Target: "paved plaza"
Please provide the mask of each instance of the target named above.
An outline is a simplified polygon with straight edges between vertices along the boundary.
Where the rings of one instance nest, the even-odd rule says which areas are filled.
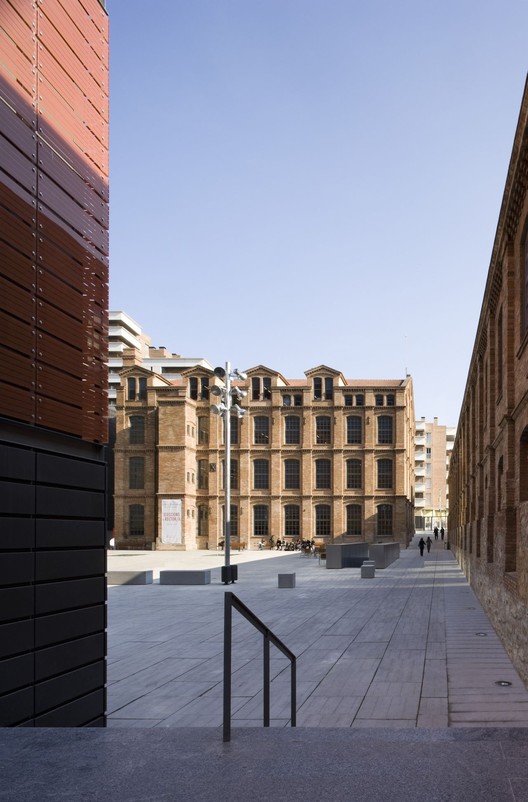
[[[232,561],[239,563],[239,582],[228,587],[297,655],[297,727],[365,728],[528,727],[528,693],[450,551],[439,540],[421,559],[415,541],[388,569],[378,570],[374,579],[361,579],[360,569],[328,570],[318,559],[295,552],[233,552]],[[221,553],[117,552],[109,553],[109,570],[154,569],[154,585],[109,587],[108,672],[108,727],[221,727],[223,680],[223,598],[226,587],[220,580]],[[234,611],[232,727],[262,726],[262,636]],[[271,726],[290,726],[290,674],[288,660],[272,647]],[[169,586],[156,584],[160,568],[212,568],[212,584],[203,586]],[[296,588],[278,588],[278,573],[296,573]]]

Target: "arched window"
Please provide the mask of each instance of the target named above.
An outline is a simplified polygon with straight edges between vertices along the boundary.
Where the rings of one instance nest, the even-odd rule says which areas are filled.
[[[331,461],[328,459],[317,459],[315,462],[315,485],[317,489],[331,489]]]
[[[129,489],[144,489],[144,457],[131,457],[129,460]]]
[[[331,420],[330,416],[316,416],[316,444],[331,444]]]
[[[362,464],[360,459],[350,459],[346,461],[346,489],[361,489],[362,485]]]
[[[285,444],[300,444],[301,418],[297,415],[289,415],[284,418],[285,432]]]
[[[265,505],[256,505],[253,509],[253,535],[259,537],[267,537],[269,534],[269,508]]]
[[[189,397],[193,400],[198,400],[198,377],[189,377]]]
[[[315,507],[315,537],[328,538],[331,536],[331,506],[326,504],[320,504]]]
[[[393,509],[391,504],[382,504],[377,506],[377,535],[380,536],[393,535]]]
[[[284,506],[284,536],[290,537],[299,538],[301,533],[300,528],[300,506],[292,504]]]
[[[208,536],[209,533],[208,524],[209,517],[208,512],[208,506],[204,504],[200,504],[198,507],[198,530],[197,532],[198,536]]]
[[[379,459],[377,462],[377,485],[378,489],[392,489],[393,485],[393,461],[390,459]]]
[[[239,533],[239,525],[238,527],[239,513],[238,506],[231,504],[230,507],[230,533],[231,537],[238,537]],[[222,505],[222,536],[225,531],[225,505]]]
[[[284,462],[284,489],[300,489],[300,461],[297,459],[286,459]]]
[[[361,505],[356,504],[352,504],[346,506],[346,534],[349,536],[360,536],[362,533],[362,509]]]
[[[393,444],[393,420],[392,416],[386,415],[380,415],[378,418],[378,444]]]
[[[351,415],[346,417],[346,425],[347,429],[346,434],[346,440],[347,444],[361,444],[362,440],[362,421],[360,416],[356,415]]]

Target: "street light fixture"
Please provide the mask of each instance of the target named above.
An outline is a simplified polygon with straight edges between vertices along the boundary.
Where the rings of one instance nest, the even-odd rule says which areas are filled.
[[[243,418],[246,413],[236,402],[240,400],[247,395],[247,391],[231,386],[231,379],[245,380],[247,375],[235,369],[231,370],[230,362],[226,362],[225,369],[221,367],[214,368],[214,374],[224,382],[224,387],[215,386],[211,388],[211,393],[216,397],[221,398],[220,403],[211,405],[211,412],[223,418],[225,453],[224,480],[225,500],[224,527],[224,548],[225,560],[222,569],[222,580],[224,584],[233,583],[238,577],[238,565],[230,565],[231,525],[231,415],[235,414],[238,418]]]

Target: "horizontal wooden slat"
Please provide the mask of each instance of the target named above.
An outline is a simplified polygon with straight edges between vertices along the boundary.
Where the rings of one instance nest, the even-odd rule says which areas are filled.
[[[84,348],[85,333],[82,319],[76,321],[70,316],[42,301],[37,302],[37,324],[40,329],[56,337],[76,346],[80,349]]]
[[[34,357],[30,355],[24,355],[11,350],[0,345],[0,379],[5,382],[8,382],[16,386],[30,390],[34,389],[35,373],[35,364]]]
[[[64,310],[73,318],[80,322],[82,321],[83,313],[83,297],[80,292],[72,288],[60,279],[46,271],[39,268],[37,275],[37,291],[38,299],[54,305],[60,309]],[[64,337],[64,339],[69,339],[69,337]]]
[[[0,239],[0,273],[10,278],[21,286],[36,292],[36,267],[32,258],[28,257],[11,247],[5,242]]]
[[[28,390],[10,385],[0,380],[0,415],[21,421],[30,422],[34,422],[35,418],[35,398]]]
[[[82,409],[77,409],[73,407],[56,400],[37,395],[36,416],[36,421],[39,425],[75,435],[82,436]]]
[[[30,192],[36,191],[36,165],[30,160],[5,138],[0,135],[0,169],[2,169],[13,179]]]
[[[43,237],[39,237],[37,242],[38,260],[40,267],[60,278],[78,292],[83,292],[84,278],[84,271],[83,264],[48,240]]]
[[[77,232],[82,236],[85,237],[104,253],[108,253],[108,232],[98,224],[96,220],[79,204],[45,175],[39,172],[39,200],[60,217]]]
[[[36,334],[34,321],[23,321],[14,317],[7,312],[0,311],[0,335],[2,344],[8,348],[16,351],[29,357],[34,356],[35,352]]]
[[[108,228],[108,203],[87,183],[65,159],[60,156],[45,143],[40,143],[38,158],[39,169],[52,179],[70,195],[77,199],[78,203],[90,213],[104,228]]]
[[[6,279],[0,275],[0,308],[20,318],[25,321],[30,322],[35,318],[35,301],[34,292],[30,289],[25,289],[14,283]]]
[[[84,263],[85,255],[89,253],[100,255],[94,245],[82,238],[75,230],[68,226],[53,212],[40,204],[38,212],[38,222],[39,232],[48,239],[51,240],[68,253],[74,256],[79,255],[80,261]]]
[[[82,377],[82,351],[79,349],[60,341],[46,333],[41,331],[37,337],[37,362],[41,362],[51,366],[58,367],[74,376]]]
[[[0,129],[5,137],[9,140],[32,161],[36,160],[36,152],[37,148],[35,131],[5,103],[0,102]]]
[[[52,142],[59,151],[69,146],[74,152],[77,148],[79,153],[83,153],[91,164],[104,175],[108,176],[108,148],[100,142],[93,133],[86,128],[63,102],[48,89],[42,86],[38,87],[43,99],[39,101],[39,109],[38,130],[45,140]]]
[[[82,406],[82,380],[79,378],[75,378],[51,367],[40,363],[36,372],[37,388],[37,394],[53,399],[73,405]]]

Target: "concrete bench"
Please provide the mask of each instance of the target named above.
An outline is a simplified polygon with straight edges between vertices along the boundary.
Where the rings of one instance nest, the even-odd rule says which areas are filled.
[[[361,578],[375,578],[375,560],[365,560],[362,565],[360,571],[361,569]]]
[[[113,570],[107,572],[107,581],[108,585],[145,585],[153,583],[153,571],[150,570],[142,571]]]
[[[288,573],[286,574],[278,574],[278,588],[295,588],[296,574],[294,573]]]
[[[166,570],[160,571],[160,585],[205,585],[211,583],[211,570],[205,569],[203,570]]]
[[[382,569],[386,568],[400,558],[400,544],[397,542],[385,542],[387,543],[370,544],[369,549],[369,559],[374,560],[377,569]]]

